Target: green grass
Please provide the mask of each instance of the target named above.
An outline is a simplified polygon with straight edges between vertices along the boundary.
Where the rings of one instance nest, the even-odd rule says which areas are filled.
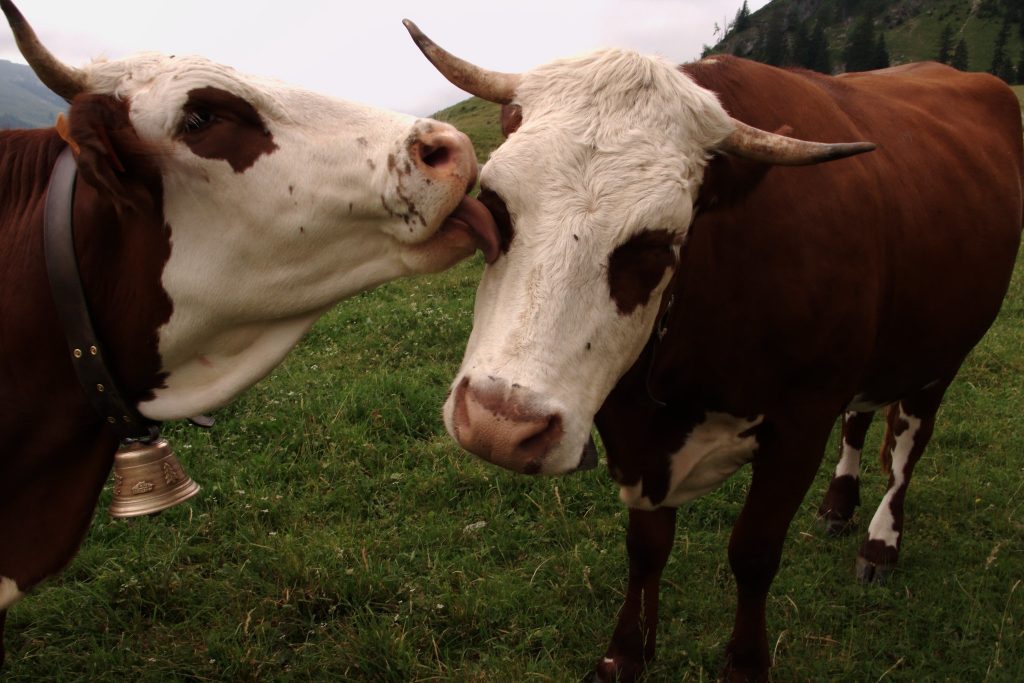
[[[478,258],[443,275],[396,283],[344,303],[323,319],[277,372],[218,415],[212,432],[175,424],[166,431],[185,466],[204,489],[197,499],[152,518],[112,522],[100,509],[81,551],[67,571],[13,607],[8,620],[6,681],[166,680],[576,681],[587,672],[606,645],[624,587],[624,512],[604,469],[563,479],[529,479],[502,472],[460,452],[444,434],[437,414],[471,324],[471,299],[482,265]],[[829,477],[825,466],[792,526],[782,568],[771,592],[768,617],[777,681],[1018,681],[1024,671],[1024,429],[1024,264],[1022,260],[1003,312],[950,391],[933,444],[918,470],[909,496],[907,536],[901,567],[887,587],[856,585],[852,570],[859,535],[833,540],[820,535],[813,512]],[[731,627],[735,592],[725,553],[730,526],[742,503],[748,475],[740,474],[716,492],[681,510],[676,548],[665,573],[660,654],[648,681],[713,680]],[[868,459],[862,527],[882,493],[882,477]],[[875,449],[881,435],[876,425],[868,449]]]
[[[488,102],[477,97],[471,97],[434,114],[434,118],[451,123],[467,134],[474,142],[477,152],[478,160],[481,164],[485,163],[490,152],[500,144],[502,140],[500,125],[500,105]]]

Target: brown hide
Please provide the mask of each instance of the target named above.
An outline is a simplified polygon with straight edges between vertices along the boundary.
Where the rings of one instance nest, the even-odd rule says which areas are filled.
[[[89,406],[73,371],[63,334],[58,324],[46,275],[42,233],[43,203],[50,172],[64,143],[54,130],[0,132],[0,187],[4,188],[0,223],[0,445],[0,575],[13,579],[23,593],[67,564],[83,538],[112,461],[116,440]],[[105,356],[126,400],[133,405],[160,385],[156,329],[170,317],[171,305],[160,285],[161,270],[170,253],[169,228],[163,223],[161,182],[155,159],[141,147],[128,121],[126,105],[107,97],[79,96],[70,108],[71,132],[82,149],[74,210],[75,242],[86,295]]]
[[[676,296],[667,332],[652,358],[651,345],[616,388],[597,418],[612,461],[627,483],[666,470],[665,455],[679,446],[691,421],[678,419],[680,406],[695,421],[708,409],[744,416],[789,412],[811,403],[832,419],[856,394],[885,403],[951,374],[992,323],[1006,291],[1021,234],[1021,135],[1019,107],[1013,95],[995,79],[931,64],[832,78],[810,72],[784,71],[737,59],[718,57],[684,68],[700,84],[716,92],[731,116],[768,131],[790,126],[794,137],[820,141],[869,140],[880,145],[875,152],[828,164],[796,168],[768,167],[719,156],[708,165],[697,212],[671,291]],[[676,405],[672,416],[662,415],[643,385],[649,373],[651,395]],[[639,412],[652,429],[646,431],[622,416]]]
[[[748,495],[730,536],[728,555],[737,586],[736,618],[720,680],[767,681],[770,663],[765,614],[768,590],[779,564],[787,529],[819,466],[834,419],[855,399],[877,405],[896,401],[921,423],[901,474],[905,482],[927,442],[942,395],[964,358],[993,322],[1007,289],[1021,236],[1022,129],[1019,103],[1003,82],[984,74],[965,74],[938,64],[921,64],[835,78],[719,56],[683,69],[700,84],[717,93],[732,117],[768,131],[790,128],[793,137],[824,142],[867,140],[878,144],[877,151],[828,164],[795,168],[768,167],[719,155],[707,167],[688,241],[662,303],[663,339],[654,338],[609,396],[596,417],[613,477],[622,484],[642,483],[642,494],[656,505],[668,496],[670,459],[710,411],[764,420],[750,432],[757,440]],[[596,681],[633,680],[654,655],[659,579],[673,539],[674,508],[631,510],[627,541],[630,571],[626,598],[605,658],[598,664]],[[904,485],[894,492],[890,510],[897,547],[869,537],[858,554],[857,577],[882,580],[894,567],[902,534]],[[837,477],[850,507],[857,498],[856,479]]]

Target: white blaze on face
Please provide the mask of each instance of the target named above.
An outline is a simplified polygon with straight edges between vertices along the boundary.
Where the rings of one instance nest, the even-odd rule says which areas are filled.
[[[338,300],[401,276],[441,270],[474,252],[479,242],[463,222],[453,229],[445,218],[468,201],[464,193],[476,181],[477,165],[470,141],[451,126],[334,99],[243,74],[202,58],[141,55],[123,60],[95,63],[86,68],[91,92],[112,94],[129,102],[131,124],[142,140],[159,150],[164,216],[172,248],[161,279],[173,307],[170,320],[159,330],[159,348],[167,385],[139,409],[145,416],[160,420],[195,414],[224,403],[271,370],[318,317]]]
[[[524,75],[515,97],[522,110],[522,124],[493,155],[481,174],[481,186],[501,200],[511,216],[509,251],[486,269],[477,293],[473,331],[443,416],[450,432],[469,450],[511,469],[552,474],[567,472],[577,467],[595,414],[615,383],[636,359],[650,335],[663,292],[673,272],[688,227],[708,150],[728,133],[732,125],[716,100],[666,61],[613,50],[547,65]],[[529,422],[557,426],[542,436],[553,444],[542,454],[529,442],[541,435],[524,430],[522,455],[507,451],[503,424],[526,411]],[[490,410],[494,425],[477,425]]]
[[[23,595],[18,589],[16,582],[8,577],[0,576],[0,611],[5,610],[20,599]]]

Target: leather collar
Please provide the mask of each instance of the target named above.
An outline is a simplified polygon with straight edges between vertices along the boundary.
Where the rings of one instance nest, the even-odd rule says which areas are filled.
[[[153,440],[159,435],[159,424],[148,420],[124,402],[106,363],[92,323],[83,289],[74,245],[73,222],[73,207],[77,168],[71,148],[66,146],[59,155],[49,181],[44,210],[44,252],[52,294],[76,375],[92,407],[122,440]]]

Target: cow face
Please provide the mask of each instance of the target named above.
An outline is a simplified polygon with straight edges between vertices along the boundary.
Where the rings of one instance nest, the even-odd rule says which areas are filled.
[[[497,254],[497,239],[487,210],[465,194],[478,178],[475,154],[468,138],[447,124],[383,111],[252,77],[202,58],[145,54],[115,61],[99,61],[80,69],[62,64],[44,47],[10,0],[0,0],[23,54],[44,83],[71,103],[68,120],[59,122],[58,130],[74,150],[84,185],[76,197],[76,217],[118,223],[112,230],[142,224],[145,234],[158,237],[158,297],[167,314],[154,333],[160,366],[152,396],[138,407],[145,416],[158,420],[194,415],[225,402],[271,370],[322,312],[343,298],[396,277],[442,270],[482,247],[490,260]],[[134,291],[122,294],[137,300],[145,297]]]
[[[500,465],[526,473],[563,473],[596,460],[587,444],[593,418],[618,379],[633,364],[650,335],[662,295],[673,272],[692,217],[695,198],[709,153],[723,152],[763,164],[810,165],[872,150],[873,143],[811,143],[760,130],[729,117],[713,95],[663,60],[616,49],[556,62],[522,75],[488,71],[444,51],[407,19],[405,25],[425,56],[454,84],[480,97],[504,105],[501,128],[512,136],[496,151],[482,172],[482,198],[500,222],[502,256],[486,270],[477,295],[474,325],[463,364],[444,409],[446,426],[463,447]]]
[[[160,330],[159,348],[166,384],[141,409],[149,418],[167,419],[222,404],[274,367],[317,317],[338,300],[400,276],[442,270],[475,251],[480,240],[467,226],[485,219],[487,213],[464,195],[478,174],[469,138],[446,124],[382,111],[250,78],[200,58],[146,57],[95,65],[89,76],[102,93],[115,93],[124,104],[129,125],[144,146],[156,150],[162,189],[162,215],[172,242],[161,281],[173,307],[171,317]],[[71,107],[72,132],[82,127],[78,121],[80,94]]]
[[[506,121],[522,122],[482,169],[480,196],[497,220],[504,253],[485,272],[477,293],[474,325],[461,369],[444,408],[445,425],[463,447],[497,464],[520,472],[554,474],[576,470],[584,456],[595,414],[618,379],[637,358],[650,335],[666,285],[673,274],[689,225],[708,150],[729,132],[728,118],[715,99],[662,60],[621,51],[604,51],[582,58],[556,62],[523,75],[517,87]]]

